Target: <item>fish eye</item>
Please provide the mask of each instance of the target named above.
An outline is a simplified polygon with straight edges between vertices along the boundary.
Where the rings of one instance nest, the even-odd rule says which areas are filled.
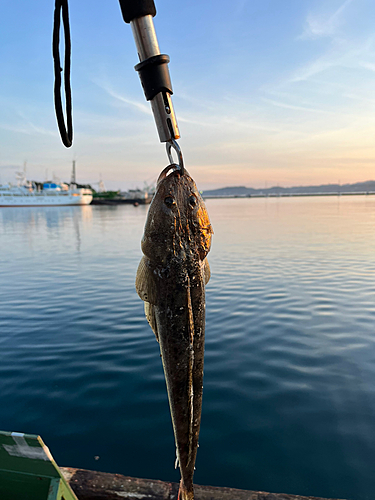
[[[164,200],[164,202],[168,208],[171,208],[175,203],[175,201],[173,197],[169,196],[167,196]]]
[[[188,200],[189,203],[191,207],[195,207],[197,203],[197,198],[193,195],[191,195]]]

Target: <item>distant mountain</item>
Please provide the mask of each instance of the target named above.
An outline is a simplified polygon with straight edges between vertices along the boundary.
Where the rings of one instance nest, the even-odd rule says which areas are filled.
[[[369,181],[350,184],[329,184],[313,186],[301,186],[282,188],[284,187],[275,186],[270,188],[258,189],[250,188],[243,186],[226,187],[218,189],[204,191],[202,196],[209,197],[243,197],[275,195],[285,195],[292,194],[296,195],[307,194],[316,194],[320,193],[324,194],[333,193],[358,193],[375,192],[375,181]]]

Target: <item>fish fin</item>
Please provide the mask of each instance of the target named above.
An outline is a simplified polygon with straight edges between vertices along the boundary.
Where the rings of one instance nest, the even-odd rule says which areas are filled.
[[[155,283],[152,271],[149,264],[149,260],[144,256],[143,256],[139,264],[136,277],[135,287],[137,292],[139,296],[142,300],[151,304],[155,304],[157,295]]]
[[[153,331],[156,337],[156,339],[159,343],[159,339],[156,321],[154,306],[148,302],[145,301],[144,304],[145,315],[149,324]]]
[[[194,500],[194,493],[193,487],[192,483],[190,488],[186,488],[186,487],[181,479],[180,483],[178,495],[178,499],[176,500]]]
[[[205,258],[203,264],[204,262],[204,279],[206,285],[209,281],[211,276],[210,267],[207,258]]]

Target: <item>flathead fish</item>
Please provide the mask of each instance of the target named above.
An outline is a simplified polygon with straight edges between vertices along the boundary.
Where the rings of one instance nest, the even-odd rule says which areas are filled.
[[[204,203],[193,180],[186,171],[182,174],[176,165],[169,165],[159,176],[156,192],[150,206],[141,245],[143,256],[138,268],[136,280],[136,291],[144,302],[146,317],[159,342],[167,389],[176,446],[177,461],[181,474],[179,500],[194,500],[193,480],[201,419],[203,381],[204,342],[205,324],[205,285],[210,277],[210,269],[206,257],[211,245],[211,236],[213,232]]]

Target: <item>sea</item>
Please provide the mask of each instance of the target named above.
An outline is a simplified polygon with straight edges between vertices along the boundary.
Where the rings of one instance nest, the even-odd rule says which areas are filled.
[[[205,200],[214,230],[210,255],[211,279],[206,288],[206,339],[203,407],[200,440],[194,480],[198,484],[355,500],[374,500],[375,479],[375,195],[277,198],[211,199]],[[59,465],[169,481],[179,481],[179,471],[174,469],[175,446],[158,343],[144,316],[143,304],[133,287],[141,254],[140,245],[148,206],[112,206],[0,208],[0,430],[40,435]]]

